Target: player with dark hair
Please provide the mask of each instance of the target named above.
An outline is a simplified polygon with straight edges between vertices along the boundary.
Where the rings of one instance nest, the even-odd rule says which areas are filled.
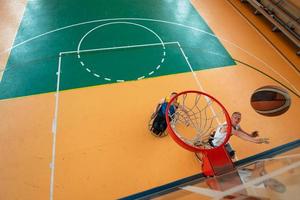
[[[152,114],[149,126],[151,132],[157,136],[161,137],[166,135],[166,133],[165,131],[167,127],[167,123],[165,117],[166,109],[169,102],[173,97],[177,95],[177,93],[176,92],[172,92],[169,97],[167,97],[161,100],[157,106],[154,113]],[[169,116],[172,116],[175,112],[178,107],[178,103],[176,99],[175,99],[172,104],[169,110]]]

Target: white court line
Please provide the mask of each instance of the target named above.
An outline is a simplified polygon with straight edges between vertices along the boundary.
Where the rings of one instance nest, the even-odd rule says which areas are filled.
[[[60,82],[61,64],[61,58],[62,54],[60,52],[59,57],[58,65],[57,78],[57,84],[55,96],[55,104],[54,117],[52,125],[52,135],[53,133],[52,142],[52,157],[50,165],[51,170],[50,181],[50,200],[53,200],[54,188],[54,181],[55,167],[56,149],[56,144],[57,126],[58,115],[59,101],[59,94]]]
[[[99,78],[101,76],[97,74],[98,73],[93,73],[93,75]]]
[[[201,91],[205,92],[205,91],[199,80],[190,63],[188,60],[188,58],[181,47],[180,43],[178,41],[177,43],[178,45],[182,54],[183,54],[184,59],[185,57],[186,62],[188,65],[197,84]],[[212,112],[214,117],[216,117],[217,122],[220,126],[221,123],[215,111],[211,105],[210,103],[211,101],[206,95],[205,98],[207,102],[209,105],[210,109]]]
[[[188,65],[192,73],[197,84],[200,89],[200,90],[204,92],[204,90],[198,78],[191,65],[189,61],[188,62],[188,58],[181,47],[180,43],[178,41],[177,43],[178,45],[180,50],[183,55],[184,59],[185,57],[186,62]]]
[[[89,49],[73,51],[69,51],[61,52],[61,55],[76,54],[77,54],[77,57],[80,58],[80,53],[89,52],[103,51],[112,50],[125,49],[136,48],[153,46],[157,46],[162,45],[164,48],[165,49],[165,45],[179,44],[178,43],[178,41],[167,42],[163,42],[158,35],[157,36],[161,42],[162,43],[151,43],[135,45],[131,45],[112,47],[99,48],[93,49]],[[156,68],[156,70],[159,70],[161,66],[162,63],[165,61],[165,57],[161,59],[161,64],[160,63]],[[141,80],[145,78],[146,77],[145,75],[138,78],[137,79],[137,80]],[[152,75],[156,71],[152,71],[148,73],[148,75]],[[82,61],[80,61],[81,66],[85,66],[85,63]],[[92,73],[97,77],[99,78],[102,77],[98,74]],[[111,81],[112,79],[108,77],[102,79],[107,80]],[[85,69],[89,72],[92,72],[92,70],[88,68]],[[123,82],[126,80],[118,80],[115,82]],[[165,50],[162,55],[165,56],[166,54]]]
[[[153,46],[157,46],[162,44],[160,43],[148,43],[150,44],[134,45],[123,46],[113,47],[101,48],[91,49],[75,51],[71,51],[61,52],[63,54],[70,54],[79,53],[77,52],[81,53],[97,51],[114,50],[120,49],[133,48],[144,47]],[[178,42],[163,42],[163,44],[175,44]]]
[[[86,37],[94,31],[105,26],[123,24],[136,26],[146,30],[153,34],[160,42],[158,45],[160,45],[164,48],[163,52],[165,55],[165,45],[161,37],[153,30],[143,25],[137,23],[122,21],[118,21],[116,22],[110,22],[103,24],[97,26],[93,28],[87,32],[85,34],[80,40],[77,47],[77,52],[78,56],[80,54],[81,46],[82,43]],[[103,50],[119,49],[126,48],[141,47],[145,46],[145,44],[141,44],[143,45],[136,45],[121,47],[115,47],[103,48]],[[146,44],[147,47],[148,46],[153,46],[158,44],[156,43],[154,44]],[[89,52],[94,51],[96,50],[86,50],[86,52]],[[164,61],[164,57],[161,61],[161,65]],[[110,79],[112,78],[110,77],[106,77]],[[139,77],[138,80],[140,80]]]
[[[153,71],[152,71],[148,74],[151,75],[155,72]]]

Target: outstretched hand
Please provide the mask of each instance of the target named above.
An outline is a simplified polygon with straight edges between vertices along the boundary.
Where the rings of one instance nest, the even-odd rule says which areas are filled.
[[[269,144],[269,138],[258,138],[258,143],[260,144],[264,144],[262,143],[266,144]]]
[[[258,137],[259,136],[258,131],[253,131],[251,134],[252,137]]]

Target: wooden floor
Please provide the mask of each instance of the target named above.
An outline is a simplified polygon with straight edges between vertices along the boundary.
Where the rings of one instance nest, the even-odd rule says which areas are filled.
[[[50,180],[53,144],[52,125],[55,106],[55,93],[50,93],[0,100],[0,189],[0,199],[10,200],[21,199],[51,199],[51,182],[54,186],[53,199],[115,199],[148,189],[199,173],[201,168],[193,153],[183,150],[169,137],[159,139],[152,136],[147,129],[148,120],[158,101],[172,91],[181,91],[191,89],[199,89],[191,73],[189,72],[117,84],[111,84],[61,91],[60,95],[56,150],[54,183]],[[263,85],[280,85],[265,75],[238,62],[234,66],[197,71],[197,76],[206,91],[221,101],[230,112],[239,111],[243,114],[242,127],[248,131],[259,130],[261,135],[270,138],[271,143],[267,145],[259,145],[246,142],[236,138],[231,138],[231,142],[240,159],[250,156],[271,148],[299,139],[300,92],[300,59],[295,55],[296,49],[291,42],[282,35],[271,31],[271,25],[262,18],[254,15],[251,7],[238,1],[216,0],[206,1],[192,0],[191,2],[233,58],[255,67],[289,88],[292,104],[287,113],[277,117],[264,117],[254,112],[249,103],[252,92]],[[2,0],[0,8],[0,24],[0,66],[4,71],[9,54],[9,50],[12,45],[26,5],[26,0],[17,2],[6,0]]]

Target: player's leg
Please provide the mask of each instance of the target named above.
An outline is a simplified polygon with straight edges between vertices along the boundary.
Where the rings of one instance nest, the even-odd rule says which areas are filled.
[[[232,160],[236,159],[235,158],[235,154],[236,156],[235,151],[234,149],[233,151],[233,149],[229,143],[227,143],[226,145],[225,143],[225,148]]]

